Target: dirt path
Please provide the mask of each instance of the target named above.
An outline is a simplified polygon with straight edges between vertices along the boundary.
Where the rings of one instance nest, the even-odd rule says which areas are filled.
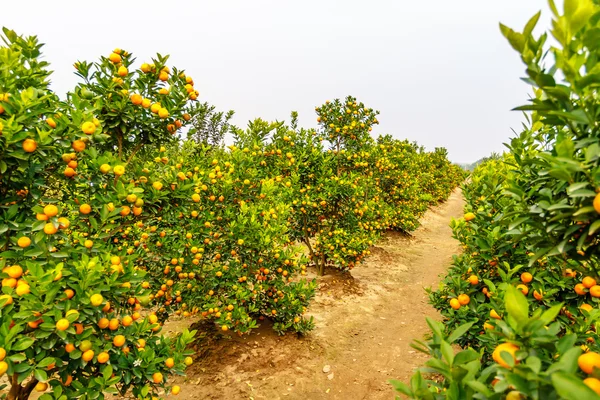
[[[458,189],[447,202],[429,211],[422,220],[422,225],[410,238],[397,234],[389,234],[375,247],[366,263],[352,271],[352,277],[340,275],[322,278],[319,290],[310,310],[316,321],[316,329],[306,338],[298,339],[296,335],[276,336],[266,325],[248,337],[219,340],[205,356],[199,358],[189,371],[188,377],[181,381],[183,399],[300,399],[304,400],[331,399],[393,399],[393,393],[387,381],[391,379],[408,380],[415,368],[423,364],[427,357],[415,351],[408,345],[415,339],[421,339],[428,330],[425,320],[425,316],[440,317],[428,303],[424,287],[435,285],[450,264],[452,255],[459,252],[458,242],[452,238],[449,224],[451,217],[461,217],[464,204],[461,193]]]

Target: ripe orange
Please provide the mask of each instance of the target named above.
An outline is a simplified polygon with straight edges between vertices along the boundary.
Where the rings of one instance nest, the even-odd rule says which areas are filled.
[[[109,329],[113,331],[118,329],[119,325],[120,325],[120,321],[118,319],[114,318],[109,321]]]
[[[84,242],[84,246],[89,249],[93,247],[93,241],[91,240],[85,240]]]
[[[167,81],[169,76],[168,77],[168,73],[165,71],[161,71],[159,75],[159,79],[162,81]]]
[[[83,123],[81,128],[84,133],[88,135],[89,135],[93,134],[96,130],[96,125],[92,122],[91,122],[88,121]]]
[[[53,217],[57,215],[58,213],[58,209],[55,205],[51,204],[49,204],[45,206],[43,210],[44,214],[48,217]]]
[[[475,219],[475,215],[471,212],[469,212],[464,215],[465,222],[466,220],[467,222],[472,220]]]
[[[113,340],[113,345],[117,347],[121,347],[124,345],[126,340],[124,336],[122,335],[116,335]]]
[[[178,395],[180,393],[181,389],[178,385],[174,385],[171,390],[171,393],[174,395]]]
[[[120,55],[114,52],[109,55],[109,60],[114,63],[118,63],[122,61],[122,59]]]
[[[109,320],[106,318],[101,318],[98,322],[97,324],[100,329],[106,329],[109,325]]]
[[[153,382],[157,384],[162,383],[163,379],[163,375],[159,372],[157,372],[152,375]]]
[[[461,305],[468,305],[470,301],[470,297],[466,294],[462,294],[458,296],[458,300],[460,304]]]
[[[459,309],[461,305],[457,298],[452,298],[449,303],[452,309],[457,310]]]
[[[114,174],[118,176],[122,176],[125,172],[125,167],[121,165],[118,165],[113,168],[113,170]]]
[[[6,356],[6,354],[7,354],[5,349],[4,348],[0,348],[0,361],[3,361]]]
[[[70,178],[76,175],[77,174],[75,170],[74,169],[70,167],[66,167],[63,173],[66,177]]]
[[[593,285],[589,290],[591,296],[597,298],[599,298],[600,296],[600,285]]]
[[[48,216],[44,214],[40,213],[37,213],[36,215],[36,219],[40,221],[44,221],[48,220]]]
[[[579,295],[584,295],[587,293],[583,284],[576,284],[574,288],[575,292]]]
[[[140,68],[141,71],[145,73],[147,73],[151,71],[151,68],[149,64],[147,63],[143,63]]]
[[[121,324],[126,327],[131,325],[133,322],[133,318],[130,316],[124,316],[121,321]]]
[[[16,279],[20,278],[23,274],[23,268],[18,265],[14,265],[12,266],[7,268],[3,271],[6,273],[12,278]]]
[[[19,286],[18,284],[15,290],[15,291],[18,296],[22,296],[30,293],[30,286],[27,284],[20,284]]]
[[[585,378],[582,382],[590,388],[596,393],[600,395],[600,380],[597,379],[592,377]]]
[[[128,75],[128,69],[124,66],[120,66],[117,73],[120,77],[124,77]]]
[[[508,352],[515,360],[515,364],[518,364],[518,360],[515,359],[515,354],[519,349],[519,347],[511,343],[502,343],[496,347],[496,348],[493,352],[492,356],[495,362],[504,367],[509,369],[509,365],[502,359],[501,354],[503,352]]]
[[[100,172],[103,174],[107,174],[111,169],[110,165],[106,164],[102,164],[100,167]]]
[[[74,142],[73,140],[72,146],[73,150],[77,152],[82,152],[86,147],[86,143],[81,140],[75,140]]]
[[[531,282],[533,278],[532,274],[528,272],[525,272],[521,274],[521,281],[524,283],[529,283]]]
[[[31,239],[25,236],[23,236],[19,238],[17,242],[17,245],[22,248],[25,248],[31,245]]]
[[[44,382],[38,382],[35,387],[35,390],[38,392],[45,392],[48,388],[48,383]]]
[[[598,193],[595,197],[593,202],[593,206],[596,212],[600,214],[600,193]]]
[[[141,95],[137,94],[133,94],[131,97],[131,102],[135,105],[141,105],[143,101],[143,99]]]
[[[527,286],[523,284],[520,284],[515,287],[520,290],[524,295],[527,295],[529,292],[529,290]]]
[[[49,234],[47,235],[55,234],[58,230],[53,223],[46,223],[43,229],[44,233]]]
[[[534,290],[533,295],[535,299],[539,301],[543,300],[543,293],[542,291]]]
[[[4,375],[6,372],[8,368],[8,364],[4,361],[0,361],[0,376]]]
[[[173,368],[175,364],[174,359],[172,358],[168,358],[165,360],[165,364],[167,368]]]
[[[69,328],[70,323],[69,322],[68,320],[63,318],[63,319],[58,320],[56,323],[56,329],[60,331],[64,331]]]
[[[158,116],[162,119],[168,118],[169,114],[168,110],[164,108],[160,108],[158,112]]]
[[[104,300],[102,295],[100,294],[94,294],[90,297],[90,301],[93,306],[97,307],[101,305]]]
[[[137,347],[140,348],[144,348],[146,345],[146,341],[143,339],[138,339],[137,343]]]
[[[92,210],[90,205],[88,204],[82,204],[79,208],[80,213],[86,215],[90,213],[91,211]]]
[[[594,370],[594,368],[600,368],[600,354],[593,352],[588,352],[579,356],[578,361],[578,365],[581,370],[587,374],[591,374]]]
[[[75,350],[75,346],[72,344],[70,343],[65,346],[66,353],[70,353]]]
[[[9,305],[13,303],[13,299],[12,296],[8,295],[0,295],[0,303],[3,306]]]
[[[65,229],[69,228],[70,224],[70,222],[67,218],[62,217],[58,218],[59,228],[60,229]]]
[[[582,283],[584,287],[588,289],[596,285],[596,281],[594,278],[587,276],[583,278]]]
[[[31,139],[25,139],[22,144],[22,147],[25,152],[29,153],[34,152],[37,148],[37,143],[35,140]]]
[[[477,285],[479,282],[479,280],[477,276],[475,275],[471,275],[468,279],[470,284],[473,285]]]
[[[82,360],[86,362],[87,362],[91,361],[94,357],[95,354],[93,350],[90,349],[90,350],[85,351],[82,355]]]
[[[590,312],[593,308],[592,306],[586,303],[585,303],[580,306],[580,309],[584,310],[588,312]]]
[[[98,354],[97,359],[98,363],[103,364],[109,361],[109,354],[106,352],[102,352]]]

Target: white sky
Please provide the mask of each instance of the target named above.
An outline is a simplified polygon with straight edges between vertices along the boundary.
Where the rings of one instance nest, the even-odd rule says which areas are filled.
[[[351,94],[370,107],[382,111],[374,134],[389,133],[396,137],[415,140],[429,149],[446,146],[453,162],[472,162],[494,151],[504,151],[502,144],[512,136],[511,128],[520,131],[522,115],[509,109],[526,103],[530,89],[518,79],[525,74],[520,59],[500,34],[498,21],[519,30],[536,11],[544,10],[538,27],[549,27],[550,12],[544,0],[432,0],[428,1],[382,0],[290,0],[179,1],[175,0],[31,1],[3,1],[0,24],[26,35],[36,34],[46,44],[44,55],[53,70],[53,87],[61,96],[78,82],[71,65],[78,60],[94,61],[117,46],[134,53],[138,65],[157,52],[171,55],[170,64],[186,70],[194,79],[202,101],[208,101],[222,110],[235,109],[234,123],[242,127],[253,118],[288,120],[291,110],[300,112],[300,123],[307,127],[317,126],[313,108],[326,100]]]

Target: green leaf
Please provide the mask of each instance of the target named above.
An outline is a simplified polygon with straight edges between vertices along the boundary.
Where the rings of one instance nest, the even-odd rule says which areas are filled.
[[[34,376],[38,381],[43,382],[45,382],[49,379],[45,370],[37,369],[35,369],[34,372]]]
[[[450,344],[444,340],[442,340],[440,344],[440,348],[443,356],[447,363],[451,366],[452,366],[454,359],[454,352]]]
[[[556,372],[551,375],[552,384],[560,397],[566,400],[596,399],[598,396],[595,392],[583,383],[582,379],[572,374],[561,372]]]
[[[474,323],[474,321],[472,322],[466,323],[458,327],[451,333],[447,339],[448,343],[452,344],[453,343],[462,336],[471,328]]]
[[[16,352],[23,351],[31,347],[35,341],[33,338],[25,337],[21,337],[11,348],[11,350]]]
[[[507,286],[506,290],[505,299],[505,305],[508,315],[515,319],[518,325],[522,325],[526,323],[528,319],[528,303],[526,298],[519,290],[512,286]]]

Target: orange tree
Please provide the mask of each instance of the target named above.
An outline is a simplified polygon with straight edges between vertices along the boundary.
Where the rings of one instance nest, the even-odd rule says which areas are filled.
[[[125,249],[106,240],[125,225],[142,222],[142,201],[154,210],[158,199],[144,198],[143,192],[132,183],[127,162],[141,147],[138,141],[156,143],[170,136],[190,95],[185,86],[185,77],[167,74],[157,59],[160,72],[129,72],[131,58],[119,49],[98,64],[79,63],[75,66],[85,82],[62,104],[49,89],[47,64],[39,60],[41,46],[35,37],[24,38],[4,29],[6,46],[0,48],[0,90],[2,97],[0,104],[0,192],[3,200],[0,206],[0,265],[3,274],[0,319],[0,373],[9,375],[9,399],[26,399],[34,389],[44,392],[50,388],[53,394],[43,394],[43,398],[103,397],[103,393],[118,392],[123,396],[130,388],[136,397],[145,398],[166,387],[168,374],[181,374],[191,359],[186,359],[186,347],[194,335],[187,331],[175,338],[157,337],[160,328],[155,315],[142,312],[138,299],[147,292],[144,282],[145,273]],[[161,106],[156,113],[146,110],[147,98],[156,103],[161,95],[156,81],[171,83],[173,98],[160,97]]]
[[[255,152],[233,146],[229,152],[218,149],[208,150],[190,140],[180,146],[158,154],[154,160],[145,162],[142,177],[148,190],[177,203],[177,207],[161,213],[161,218],[150,224],[135,227],[126,237],[129,246],[140,258],[152,277],[150,284],[152,295],[147,301],[154,301],[159,307],[159,316],[166,319],[171,312],[186,316],[197,314],[216,323],[224,331],[231,329],[240,334],[247,333],[257,326],[257,321],[269,317],[274,323],[274,329],[279,332],[291,329],[302,333],[312,328],[312,321],[302,317],[314,292],[314,283],[295,279],[295,275],[306,267],[301,251],[289,239],[285,222],[289,207],[278,198],[278,191],[288,189],[282,182],[257,176],[258,160]],[[199,152],[205,156],[195,158]]]
[[[556,63],[545,66],[546,34],[534,38],[532,33],[540,14],[533,17],[520,33],[501,25],[502,31],[527,66],[527,79],[534,87],[533,103],[518,109],[532,111],[527,128],[510,142],[511,154],[478,167],[465,189],[467,204],[464,219],[453,223],[455,234],[465,248],[465,254],[458,257],[439,291],[432,293],[432,300],[446,318],[446,333],[434,326],[436,339],[423,349],[434,357],[427,365],[446,378],[437,384],[416,375],[410,387],[398,383],[397,389],[413,398],[467,398],[475,396],[490,398],[597,398],[600,393],[600,350],[598,346],[598,326],[600,294],[597,253],[600,204],[598,173],[597,96],[596,92],[598,47],[594,38],[599,30],[600,8],[594,1],[565,1],[562,13],[550,1],[550,7],[554,15],[552,33],[558,44],[550,49]],[[480,349],[480,354],[469,352],[457,359],[448,349],[449,341]]]

